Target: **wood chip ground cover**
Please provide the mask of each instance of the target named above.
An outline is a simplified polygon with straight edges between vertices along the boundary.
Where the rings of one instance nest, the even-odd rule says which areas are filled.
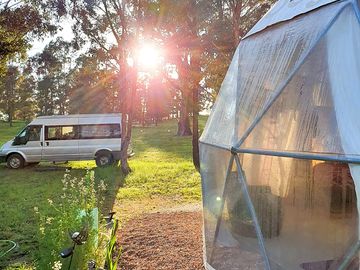
[[[155,269],[159,270],[163,269],[170,270],[180,269],[187,270],[197,270],[204,269],[202,260],[203,256],[202,251],[202,216],[201,212],[160,212],[147,214],[130,220],[118,233],[119,244],[122,248],[122,252],[121,263],[118,269],[127,270],[148,270]]]

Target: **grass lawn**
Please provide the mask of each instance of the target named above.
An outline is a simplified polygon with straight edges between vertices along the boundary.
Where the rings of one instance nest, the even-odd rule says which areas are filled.
[[[103,179],[108,187],[105,207],[106,211],[112,208],[117,212],[117,217],[124,221],[135,215],[162,207],[168,207],[177,204],[199,202],[201,197],[200,177],[192,165],[191,142],[191,137],[175,137],[177,125],[175,120],[162,122],[158,127],[138,127],[134,128],[132,144],[136,154],[130,161],[130,165],[133,171],[130,175],[124,178],[119,168],[96,169],[94,161],[72,162],[66,165],[56,165],[60,167],[70,166],[72,175],[80,177],[85,174],[86,169],[95,168],[95,176],[97,180]],[[61,180],[65,170],[51,171],[37,171],[35,167],[16,171],[7,169],[4,165],[0,165],[0,239],[9,239],[18,243],[19,247],[7,260],[0,258],[0,268],[16,269],[14,265],[25,262],[31,264],[33,257],[33,252],[37,244],[35,236],[38,229],[35,218],[34,207],[40,207],[44,212],[49,211],[47,200],[52,199],[55,204],[60,202],[59,193],[62,187]],[[14,127],[10,128],[7,124],[0,122],[0,144],[4,143],[18,133],[25,124],[21,122],[15,122]],[[200,122],[201,129],[203,127],[206,119],[201,117]],[[39,166],[46,168],[53,165],[44,163]]]
[[[0,145],[13,138],[25,127],[25,123],[21,121],[16,121],[13,123],[13,127],[10,127],[9,124],[4,122],[0,121]]]

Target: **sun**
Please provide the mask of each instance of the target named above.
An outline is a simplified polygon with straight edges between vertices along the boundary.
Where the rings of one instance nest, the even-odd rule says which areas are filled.
[[[147,69],[157,67],[162,61],[163,56],[162,58],[161,50],[157,47],[151,44],[144,44],[138,48],[137,55],[137,60],[139,67]]]

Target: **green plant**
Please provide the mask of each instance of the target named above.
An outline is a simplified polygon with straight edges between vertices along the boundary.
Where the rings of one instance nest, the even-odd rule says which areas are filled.
[[[117,241],[116,233],[118,229],[118,220],[114,220],[109,242],[107,246],[106,255],[106,269],[109,270],[115,270],[117,269],[117,265],[121,255],[121,249],[118,250],[118,254],[116,255],[115,256],[116,246],[116,239]]]
[[[16,263],[10,266],[5,268],[5,270],[37,270],[32,266],[28,265],[24,263]]]
[[[37,236],[39,243],[36,264],[39,269],[67,269],[69,262],[67,259],[61,260],[59,254],[61,250],[71,245],[71,241],[69,234],[86,228],[88,235],[86,242],[75,249],[72,265],[72,269],[86,269],[87,263],[90,259],[96,258],[99,241],[99,221],[97,212],[103,201],[101,194],[106,188],[105,184],[101,181],[97,187],[95,186],[94,171],[87,171],[84,177],[79,178],[70,176],[70,172],[67,171],[62,181],[63,186],[60,200],[56,202],[48,198],[48,203],[53,211],[49,214],[41,214],[40,206],[33,209],[37,213],[39,220],[39,230]]]

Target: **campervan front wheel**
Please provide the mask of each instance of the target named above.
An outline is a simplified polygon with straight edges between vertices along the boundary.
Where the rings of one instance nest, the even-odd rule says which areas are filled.
[[[13,153],[15,154],[11,154],[7,159],[7,166],[12,169],[18,169],[24,167],[25,162],[22,156],[19,154]]]
[[[109,152],[105,152],[99,152],[96,156],[95,160],[98,167],[103,167],[107,166],[112,165],[114,161],[111,153]]]

